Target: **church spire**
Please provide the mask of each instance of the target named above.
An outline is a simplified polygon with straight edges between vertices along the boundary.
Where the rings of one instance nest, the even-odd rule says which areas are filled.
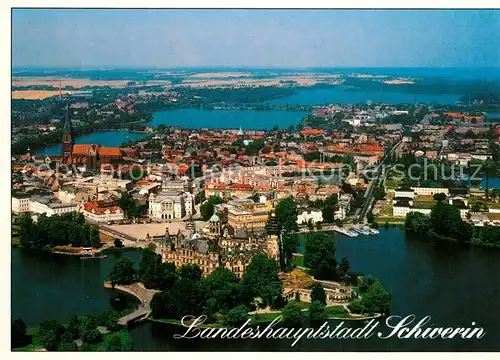
[[[72,135],[72,128],[71,121],[69,113],[69,100],[67,97],[66,102],[65,117],[63,129],[63,133],[67,133],[71,135]]]
[[[72,130],[71,121],[69,113],[69,98],[67,98],[66,105],[66,109],[64,122],[63,127],[62,150],[62,163],[67,164],[71,162],[71,158],[73,147],[73,137]]]

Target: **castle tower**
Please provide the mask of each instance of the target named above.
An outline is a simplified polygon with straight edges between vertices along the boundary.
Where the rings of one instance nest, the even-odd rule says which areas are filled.
[[[98,163],[97,159],[98,151],[98,145],[92,144],[89,148],[87,153],[88,159],[88,169],[93,170],[97,170],[98,168]]]
[[[222,224],[219,216],[217,215],[215,209],[214,212],[212,216],[209,220],[209,226],[211,236],[220,237],[222,233]]]
[[[66,108],[65,118],[63,128],[62,148],[62,152],[61,163],[67,164],[71,162],[71,158],[74,141],[73,140],[73,135],[71,121],[69,114],[69,99],[67,99]]]
[[[267,255],[271,258],[275,259],[280,264],[280,255],[281,249],[280,234],[279,224],[275,215],[274,210],[270,215],[268,221],[266,225],[267,241]]]

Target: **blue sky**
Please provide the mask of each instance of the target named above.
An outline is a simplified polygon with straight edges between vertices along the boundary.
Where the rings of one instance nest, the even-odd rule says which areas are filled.
[[[171,66],[340,67],[500,67],[500,11],[472,10],[410,10],[137,10],[22,10],[13,10],[12,56],[13,66],[42,67],[167,67]]]

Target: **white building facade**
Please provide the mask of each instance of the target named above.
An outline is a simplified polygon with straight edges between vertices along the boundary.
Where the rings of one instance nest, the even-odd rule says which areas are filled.
[[[186,216],[189,216],[193,214],[194,204],[194,197],[191,193],[168,191],[164,191],[157,194],[150,194],[149,199],[149,216],[158,219],[180,219]]]
[[[20,213],[29,212],[30,210],[30,198],[28,197],[24,198],[20,198],[12,197],[12,212],[16,214]]]
[[[323,222],[323,218],[322,213],[321,211],[314,211],[306,212],[308,211],[303,211],[302,213],[297,216],[297,224],[305,224],[309,223],[310,220],[312,222],[311,223],[315,224],[319,222]]]
[[[48,217],[55,215],[59,215],[63,214],[77,211],[77,203],[60,203],[42,200],[41,198],[37,200],[30,200],[29,212],[37,214],[44,214]]]
[[[103,209],[92,209],[91,211],[83,210],[82,212],[85,218],[89,220],[97,223],[101,223],[121,221],[124,219],[124,212],[119,207],[115,206],[114,207]]]

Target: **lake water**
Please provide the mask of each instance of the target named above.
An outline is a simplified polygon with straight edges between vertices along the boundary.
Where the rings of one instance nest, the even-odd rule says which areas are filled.
[[[105,131],[103,132],[93,132],[78,136],[74,139],[76,144],[101,144],[102,146],[113,147],[118,147],[121,143],[125,142],[128,138],[132,141],[138,140],[146,135],[138,133],[123,131]],[[36,149],[33,153],[36,155],[55,154],[60,155],[62,150],[61,147],[61,143],[51,144],[43,148]]]
[[[302,118],[308,114],[307,112],[275,111],[235,110],[215,110],[193,109],[177,109],[173,110],[159,111],[154,114],[150,124],[156,127],[161,124],[168,126],[177,126],[189,128],[210,128],[214,129],[221,128],[265,129],[271,129],[276,124],[282,129],[299,123]]]
[[[392,294],[391,312],[395,315],[405,316],[413,313],[419,318],[428,315],[432,316],[432,324],[445,327],[469,327],[473,321],[486,330],[486,334],[481,340],[419,340],[397,339],[381,340],[375,337],[365,340],[303,340],[293,349],[301,351],[499,351],[500,322],[497,315],[500,290],[500,273],[497,268],[500,261],[500,251],[473,247],[435,246],[421,239],[413,239],[398,228],[382,229],[379,236],[361,236],[354,238],[336,235],[337,258],[347,257],[353,270],[371,274],[379,279]],[[137,260],[138,253],[113,255],[103,260],[80,260],[76,258],[29,252],[22,249],[12,249],[12,318],[22,318],[29,324],[35,324],[46,319],[57,319],[64,322],[76,313],[100,312],[110,306],[110,301],[115,295],[103,287],[103,283],[118,256],[130,256]],[[174,340],[172,334],[184,332],[169,325],[145,322],[131,329],[135,349],[145,351],[152,350],[202,351],[221,350],[286,351],[291,350],[289,340],[269,340],[265,339],[240,341],[214,340]],[[363,326],[351,322],[351,326]],[[388,332],[382,326],[380,331]]]
[[[72,316],[82,314],[97,314],[112,308],[119,310],[137,306],[138,302],[135,298],[113,290],[104,288],[103,284],[108,278],[109,273],[116,260],[121,256],[127,256],[137,261],[140,257],[138,252],[126,252],[119,254],[111,254],[105,259],[89,259],[81,260],[78,256],[60,255],[28,249],[13,248],[11,253],[12,267],[11,299],[12,303],[11,315],[13,319],[22,318],[27,325],[36,325],[45,320],[54,319],[66,324]],[[116,301],[117,296],[121,301]]]
[[[147,124],[156,127],[161,124],[168,126],[176,126],[188,128],[230,128],[257,129],[272,129],[276,124],[281,128],[287,128],[291,125],[297,125],[303,117],[307,115],[307,112],[271,111],[235,110],[215,110],[193,109],[176,109],[174,110],[158,111],[153,114],[153,119]],[[102,132],[94,132],[75,137],[75,143],[80,144],[100,144],[104,146],[115,147],[119,146],[128,139],[134,141],[142,138],[146,135],[137,133],[124,131],[106,131]],[[34,150],[33,154],[37,155],[54,154],[60,155],[61,151],[61,143],[49,144],[45,147]]]
[[[488,184],[490,189],[495,188],[500,188],[500,178],[498,177],[490,177],[488,180]],[[479,186],[482,190],[486,189],[486,177],[483,177],[481,182]],[[477,185],[471,185],[469,186],[476,187],[477,187]]]
[[[392,92],[371,92],[351,91],[344,87],[332,87],[330,88],[316,88],[298,89],[296,94],[288,97],[276,99],[269,103],[276,105],[315,105],[338,104],[365,103],[370,100],[374,103],[400,104],[407,103],[424,103],[455,104],[461,97],[461,95],[445,94],[416,94],[397,92],[397,88]]]
[[[486,114],[488,118],[492,119],[495,118],[497,119],[500,118],[500,112],[487,112]]]

